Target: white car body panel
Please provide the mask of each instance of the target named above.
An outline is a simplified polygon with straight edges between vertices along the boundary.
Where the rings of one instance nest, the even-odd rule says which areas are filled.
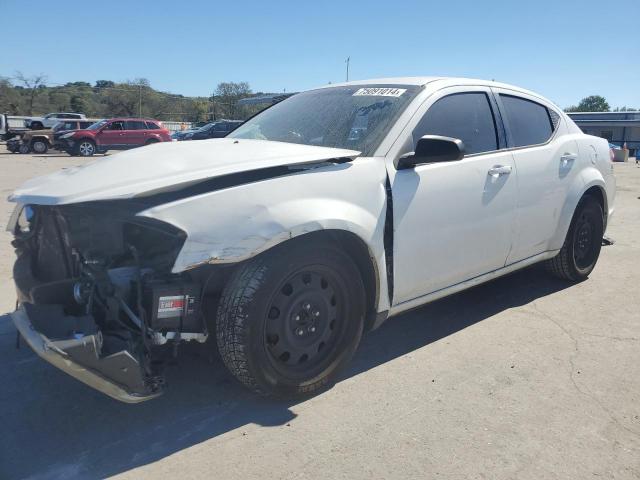
[[[299,165],[337,158],[354,158],[360,153],[356,151],[259,140],[212,139],[196,142],[163,142],[105,157],[83,166],[66,169],[56,173],[27,181],[9,197],[10,201],[48,205],[59,205],[90,201],[130,198],[142,193],[164,189],[174,186],[239,172],[286,165]]]
[[[52,205],[138,197],[211,178],[265,168],[295,165],[307,165],[300,171],[216,190],[149,208],[138,215],[167,222],[185,231],[188,237],[172,269],[176,273],[207,263],[233,263],[245,260],[293,237],[320,230],[337,229],[353,233],[366,244],[377,275],[376,311],[395,314],[551,257],[560,249],[576,206],[585,191],[593,186],[603,190],[607,215],[612,215],[615,188],[605,140],[583,135],[575,124],[554,105],[535,94],[509,85],[470,79],[422,77],[372,80],[348,84],[419,85],[423,87],[382,140],[372,157],[359,157],[356,151],[256,140],[213,139],[208,141],[163,143],[106,157],[82,168],[70,169],[24,183],[10,198],[13,202]],[[561,116],[558,130],[545,145],[517,149],[509,148],[465,158],[461,161],[418,166],[414,170],[396,171],[393,161],[413,149],[412,129],[435,99],[447,92],[467,90],[502,91],[532,99],[553,109]],[[394,216],[393,271],[394,292],[390,303],[384,237],[388,200],[385,185],[391,184]],[[510,176],[492,179],[487,170],[497,164],[513,167]],[[356,160],[348,163],[311,164],[344,157]],[[560,165],[565,152],[577,155],[571,165]]]
[[[362,157],[350,163],[328,165],[286,176],[220,190],[162,205],[143,211],[139,215],[157,219],[174,225],[188,233],[188,237],[173,267],[175,273],[206,263],[231,263],[241,261],[258,254],[277,244],[297,236],[319,230],[337,229],[353,233],[367,245],[378,272],[386,272],[383,241],[386,200],[385,184],[386,172],[383,159]],[[379,278],[380,308],[388,308],[386,277],[383,273]]]

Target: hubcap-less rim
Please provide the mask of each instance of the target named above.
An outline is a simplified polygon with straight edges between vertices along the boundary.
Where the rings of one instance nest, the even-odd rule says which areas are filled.
[[[594,237],[596,229],[595,229],[591,218],[584,212],[582,212],[577,220],[574,232],[574,259],[576,266],[580,269],[584,269],[590,266],[593,260],[593,254],[596,244],[596,240]]]
[[[81,154],[85,156],[89,156],[89,155],[93,154],[94,149],[93,145],[89,142],[84,142],[80,144],[79,149]]]
[[[265,342],[269,356],[274,367],[281,373],[291,378],[304,377],[324,369],[331,361],[334,353],[344,335],[344,303],[338,290],[336,279],[328,269],[317,267],[302,270],[292,275],[282,283],[270,301],[265,330]]]

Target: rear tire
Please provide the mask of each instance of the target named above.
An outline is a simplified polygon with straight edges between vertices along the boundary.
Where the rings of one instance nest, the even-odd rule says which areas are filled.
[[[26,154],[30,153],[31,149],[30,145],[26,144],[21,144],[18,148],[19,153],[22,154]]]
[[[228,369],[244,385],[261,394],[288,397],[313,393],[332,385],[337,372],[349,362],[359,343],[363,329],[365,306],[365,289],[357,267],[348,255],[332,243],[311,241],[306,243],[295,240],[287,245],[281,245],[246,262],[237,268],[222,292],[217,313],[216,329],[218,349]]]
[[[44,140],[38,139],[36,139],[32,141],[31,145],[31,149],[32,149],[34,153],[41,154],[46,154],[48,150],[48,143]]]
[[[600,253],[604,231],[604,218],[601,205],[594,197],[587,195],[581,199],[575,211],[562,248],[556,257],[546,261],[546,267],[556,277],[574,282],[585,280],[594,269]]]

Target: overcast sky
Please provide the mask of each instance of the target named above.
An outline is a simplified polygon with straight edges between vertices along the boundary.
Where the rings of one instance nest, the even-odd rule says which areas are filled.
[[[220,81],[248,81],[254,91],[296,91],[346,79],[346,57],[351,56],[350,79],[412,75],[448,75],[494,79],[534,90],[564,107],[578,102],[582,97],[593,94],[605,95],[612,107],[626,105],[640,108],[640,0],[592,1],[555,0],[509,1],[332,1],[259,2],[245,1],[133,1],[129,0],[44,2],[37,8],[34,1],[0,0],[2,51],[0,58],[0,76],[13,76],[18,69],[27,75],[45,73],[50,84],[103,79],[118,81],[143,77],[149,79],[153,88],[188,95],[209,95]]]

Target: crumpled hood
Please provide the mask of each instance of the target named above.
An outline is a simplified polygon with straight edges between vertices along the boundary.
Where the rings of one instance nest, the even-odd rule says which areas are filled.
[[[224,138],[189,142],[164,142],[104,157],[83,166],[68,168],[52,174],[32,179],[24,183],[9,197],[10,201],[26,204],[57,205],[89,201],[130,198],[152,190],[160,190],[178,184],[188,183],[234,173],[270,167],[310,163],[337,158],[354,158],[360,154],[358,151],[261,140],[236,139]]]

